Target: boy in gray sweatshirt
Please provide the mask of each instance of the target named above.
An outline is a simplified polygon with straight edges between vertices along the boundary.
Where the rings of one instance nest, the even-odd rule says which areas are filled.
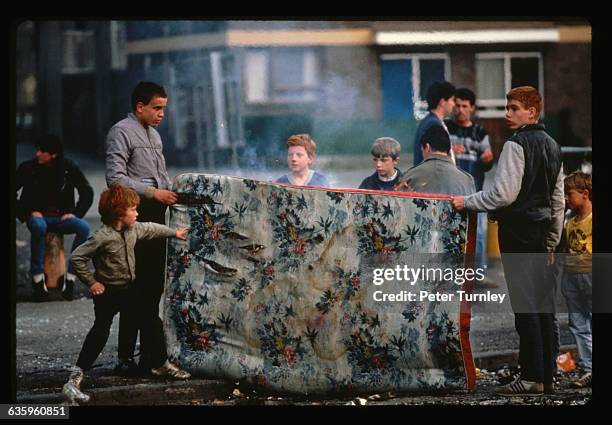
[[[80,391],[80,384],[83,378],[83,371],[90,369],[106,344],[114,316],[119,312],[123,313],[139,305],[130,284],[135,280],[134,246],[138,240],[173,237],[183,240],[187,239],[188,228],[173,229],[157,223],[136,221],[138,215],[137,208],[141,199],[135,191],[119,184],[114,184],[100,195],[99,210],[103,226],[73,252],[71,262],[78,278],[88,286],[93,297],[95,317],[95,321],[84,342],[75,367],[71,371],[70,378],[63,388],[64,396],[71,402],[87,402],[90,397]],[[168,362],[165,347],[163,329],[142,322],[142,329],[152,339],[159,340],[161,349],[155,355],[153,374],[159,376],[167,376],[178,379],[186,379],[190,377],[189,373]],[[88,264],[92,259],[95,269],[94,274],[89,270]]]

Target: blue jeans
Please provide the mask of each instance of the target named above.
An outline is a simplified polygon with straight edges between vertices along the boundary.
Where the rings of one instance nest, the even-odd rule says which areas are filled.
[[[75,217],[70,218],[63,220],[58,216],[51,216],[35,217],[31,216],[27,222],[27,226],[31,233],[31,248],[30,271],[32,275],[43,273],[44,269],[45,235],[49,232],[61,234],[76,234],[72,245],[71,252],[77,247],[86,241],[89,235],[89,225],[85,220]],[[68,272],[73,273],[73,268],[69,261]]]
[[[476,268],[483,268],[487,266],[487,248],[486,244],[487,236],[487,212],[478,212],[477,215],[477,236],[475,254],[475,262]]]
[[[562,291],[567,303],[569,315],[569,328],[576,341],[577,348],[579,356],[579,366],[586,372],[592,372],[592,273],[571,273],[565,272],[563,276],[562,287]]]

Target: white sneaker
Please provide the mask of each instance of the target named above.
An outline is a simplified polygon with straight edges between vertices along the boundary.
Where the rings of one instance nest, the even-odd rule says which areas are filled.
[[[191,373],[181,369],[167,360],[161,367],[151,369],[151,373],[158,377],[169,377],[182,380],[191,378]]]
[[[80,391],[80,385],[84,377],[83,371],[80,367],[76,366],[72,369],[67,383],[63,385],[62,393],[65,397],[68,402],[72,403],[76,402],[81,403],[87,403],[91,397]]]

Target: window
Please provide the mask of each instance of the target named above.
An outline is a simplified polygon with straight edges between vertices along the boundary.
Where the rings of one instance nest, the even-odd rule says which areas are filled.
[[[496,118],[503,117],[505,113],[506,93],[513,87],[529,85],[538,89],[543,97],[543,74],[542,57],[540,53],[536,52],[506,53],[482,53],[476,55],[476,81],[478,116],[484,118]]]
[[[428,112],[426,97],[428,88],[433,82],[445,80],[450,82],[450,61],[447,54],[439,53],[431,54],[385,54],[381,56],[382,62],[383,111],[385,117],[406,117],[413,116],[417,119],[422,119]]]
[[[244,64],[246,102],[251,103],[275,103],[310,102],[316,100],[319,84],[319,67],[318,58],[315,51],[311,49],[278,48],[266,50],[254,50],[246,52]]]
[[[67,74],[75,74],[94,71],[95,66],[95,49],[94,34],[93,30],[82,31],[80,30],[67,30],[64,32],[63,67],[62,73]]]

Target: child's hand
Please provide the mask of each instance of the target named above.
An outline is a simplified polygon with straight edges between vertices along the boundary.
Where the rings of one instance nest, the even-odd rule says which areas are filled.
[[[95,282],[94,284],[89,287],[91,294],[94,296],[102,295],[103,294],[105,290],[105,286],[101,283],[99,282]]]
[[[177,228],[175,237],[178,239],[185,240],[187,240],[187,235],[190,229],[191,228]]]

